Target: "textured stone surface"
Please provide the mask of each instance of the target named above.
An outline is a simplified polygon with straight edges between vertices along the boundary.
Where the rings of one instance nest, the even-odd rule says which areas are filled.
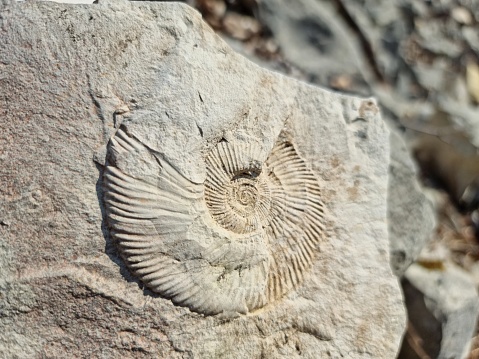
[[[436,222],[435,215],[431,202],[427,199],[418,182],[416,169],[404,141],[396,130],[391,130],[391,155],[388,200],[388,216],[391,257],[391,266],[396,275],[402,276],[411,263],[417,259],[422,249],[431,237]]]
[[[275,357],[394,358],[406,323],[400,289],[390,269],[386,222],[389,151],[389,134],[372,101],[334,94],[261,69],[236,54],[204,24],[196,12],[182,4],[120,2],[85,5],[4,2],[0,16],[0,139],[1,177],[0,216],[0,287],[0,351],[7,357],[120,357],[217,358]],[[111,236],[112,219],[107,218],[104,173],[113,156],[111,144],[105,161],[108,141],[120,127],[141,149],[130,148],[132,156],[117,157],[126,171],[139,177],[159,175],[150,166],[154,159],[162,176],[168,163],[186,182],[203,186],[208,175],[206,160],[219,143],[255,145],[268,155],[278,142],[290,142],[321,190],[325,228],[313,249],[309,267],[302,274],[304,278],[257,311],[223,311],[218,315],[173,303],[164,291],[152,292],[129,271]],[[185,260],[204,257],[205,241],[221,239],[208,223],[188,233],[188,244],[180,237],[158,245],[157,252]],[[255,166],[267,169],[271,163],[263,153]],[[223,227],[232,249],[241,243]],[[232,251],[239,266],[224,270],[237,270],[248,261]],[[284,236],[285,248],[293,237]],[[195,209],[207,206],[201,200]]]
[[[432,269],[418,264],[412,264],[404,275],[403,286],[411,328],[409,332],[415,333],[415,338],[411,341],[406,338],[399,358],[410,359],[419,358],[419,355],[411,343],[420,341],[424,354],[432,358],[444,359],[455,358],[464,358],[468,355],[471,341],[475,329],[477,316],[479,311],[479,302],[473,280],[467,272],[450,264],[443,264]]]

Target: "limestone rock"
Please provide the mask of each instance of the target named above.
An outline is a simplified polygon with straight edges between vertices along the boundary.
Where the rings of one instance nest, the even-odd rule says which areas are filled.
[[[391,130],[391,155],[388,200],[388,216],[391,257],[391,266],[396,275],[402,276],[411,263],[417,259],[422,249],[430,238],[436,222],[435,215],[432,205],[421,189],[417,179],[417,171],[404,141],[396,130]]]
[[[419,358],[418,354],[414,352],[412,343],[419,340],[426,355],[432,358],[444,359],[455,358],[464,358],[468,355],[471,341],[473,336],[479,311],[479,303],[477,293],[472,279],[468,273],[447,263],[439,264],[439,261],[435,267],[428,268],[419,264],[414,264],[409,267],[404,276],[403,288],[410,322],[410,328],[408,333],[414,333],[414,339],[406,337],[399,358],[410,359]]]
[[[43,2],[5,3],[0,12],[0,176],[2,183],[0,202],[0,352],[9,357],[60,357],[275,358],[279,357],[394,358],[406,323],[399,285],[390,269],[386,222],[389,154],[389,134],[373,101],[335,94],[259,68],[231,50],[190,7],[183,4],[115,1],[90,5],[72,5]],[[230,217],[221,217],[226,208]]]

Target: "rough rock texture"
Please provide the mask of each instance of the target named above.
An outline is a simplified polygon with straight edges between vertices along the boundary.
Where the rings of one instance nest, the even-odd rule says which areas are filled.
[[[423,247],[431,237],[436,221],[432,203],[427,199],[418,182],[416,170],[404,141],[396,130],[391,130],[391,155],[388,200],[388,212],[389,234],[391,257],[391,266],[396,275],[402,276],[411,263],[417,259]]]
[[[406,323],[400,289],[390,269],[386,222],[389,151],[389,135],[373,101],[341,96],[263,70],[231,51],[201,20],[197,12],[182,4],[119,2],[86,5],[5,2],[0,12],[0,176],[2,185],[0,200],[0,351],[4,357],[98,357],[239,358],[266,357],[394,358]],[[145,177],[151,190],[162,193],[169,174],[176,173],[169,186],[195,184],[201,191],[208,177],[207,160],[214,149],[224,145],[257,146],[262,154],[247,161],[250,169],[234,180],[251,181],[257,169],[278,175],[284,168],[268,155],[278,145],[290,144],[302,162],[294,160],[293,175],[297,164],[309,174],[298,181],[319,194],[324,205],[324,227],[317,242],[310,244],[306,266],[283,266],[273,279],[291,286],[260,307],[226,310],[216,315],[175,298],[176,288],[161,282],[157,295],[143,285],[156,289],[135,265],[149,258],[129,258],[133,245],[123,246],[123,257],[113,239],[134,242],[133,226],[116,227],[112,207],[141,202],[140,192],[148,185],[131,180]],[[247,251],[240,253],[242,244],[262,242],[265,263],[271,263],[271,244],[263,238],[233,237],[227,227],[217,231],[214,217],[201,223],[211,210],[200,199],[185,215],[203,213],[187,231],[149,247],[149,256],[166,255],[184,268],[178,275],[191,274],[197,283],[216,275],[219,283],[229,275],[241,276],[251,263]],[[157,236],[169,225],[175,229],[179,222],[163,222],[140,206],[121,210],[150,221]],[[104,194],[104,189],[113,190],[105,167],[113,164],[131,177],[123,176],[113,197]],[[208,256],[209,240],[230,243],[221,260]],[[290,234],[284,236],[281,250],[286,253],[296,250]],[[314,207],[309,200],[294,208],[301,212]],[[235,267],[224,265],[228,254],[234,259]],[[289,201],[305,195],[301,193],[282,197]],[[207,267],[189,266],[196,259]],[[122,150],[115,153],[115,142],[121,142]],[[284,208],[278,218],[289,219]],[[120,128],[128,137],[122,142]]]
[[[410,359],[419,358],[414,342],[418,343],[418,339],[425,355],[431,358],[445,359],[454,358],[464,358],[468,355],[471,341],[476,325],[476,319],[479,312],[479,303],[473,281],[469,274],[461,269],[449,264],[444,264],[438,267],[427,268],[429,262],[425,262],[424,266],[415,263],[406,271],[403,282],[404,293],[411,327],[408,333],[414,333],[415,339],[406,338],[399,359]]]

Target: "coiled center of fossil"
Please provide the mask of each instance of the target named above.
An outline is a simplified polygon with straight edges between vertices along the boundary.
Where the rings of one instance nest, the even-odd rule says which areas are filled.
[[[221,143],[215,148],[207,159],[207,177],[205,183],[205,198],[206,204],[214,220],[222,227],[233,232],[243,234],[257,231],[267,225],[271,206],[271,192],[264,166],[257,158],[260,157],[260,151],[254,147],[237,147]]]
[[[256,187],[256,184],[253,179],[244,178],[240,178],[232,181],[230,189],[231,189],[230,204],[238,213],[244,216],[248,216],[255,210],[258,195],[258,191]]]

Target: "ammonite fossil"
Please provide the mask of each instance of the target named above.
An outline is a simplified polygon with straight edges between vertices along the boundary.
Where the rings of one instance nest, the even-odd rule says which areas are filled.
[[[257,146],[219,142],[205,159],[207,177],[204,183],[193,183],[183,176],[159,154],[149,149],[136,139],[128,135],[126,129],[120,129],[110,141],[109,154],[104,176],[105,196],[108,223],[112,237],[117,241],[123,257],[131,271],[150,289],[171,300],[176,304],[207,315],[229,312],[247,314],[277,300],[299,285],[313,262],[323,232],[324,212],[318,180],[290,142],[280,140],[267,155]]]

